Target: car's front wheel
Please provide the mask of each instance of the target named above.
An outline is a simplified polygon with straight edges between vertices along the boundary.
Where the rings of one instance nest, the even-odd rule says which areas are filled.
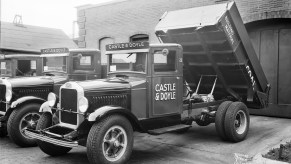
[[[133,143],[133,129],[130,122],[125,117],[118,115],[113,115],[105,118],[100,121],[95,123],[92,127],[89,133],[87,141],[87,154],[90,164],[108,163],[117,164],[126,163],[130,156],[132,151]]]
[[[8,132],[9,136],[14,143],[21,147],[27,147],[36,146],[36,140],[25,135],[23,131],[23,130],[27,128],[35,130],[37,124],[40,117],[40,113],[38,111],[40,107],[40,104],[34,103],[30,103],[32,104],[26,104],[22,106],[19,107],[13,111],[9,117],[7,127]]]

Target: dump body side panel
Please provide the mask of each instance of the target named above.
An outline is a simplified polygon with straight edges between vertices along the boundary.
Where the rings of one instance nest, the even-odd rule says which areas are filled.
[[[215,75],[219,78],[214,91],[214,98],[217,100],[230,96],[237,100],[245,102],[249,107],[260,108],[264,106],[268,99],[268,83],[264,73],[256,55],[236,6],[233,2],[229,3],[202,7],[181,10],[170,12],[165,14],[156,28],[156,34],[161,41],[165,43],[177,43],[183,45],[184,79],[195,92],[200,76],[202,75]],[[211,80],[205,79],[200,85],[201,89],[200,93],[207,94],[211,91],[212,84]],[[180,21],[173,21],[178,19]]]

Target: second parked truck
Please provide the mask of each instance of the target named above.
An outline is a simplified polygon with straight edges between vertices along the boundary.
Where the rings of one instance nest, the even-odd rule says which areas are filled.
[[[68,82],[61,87],[59,97],[53,93],[49,94],[47,102],[43,104],[40,110],[43,113],[35,130],[26,129],[25,134],[38,140],[38,145],[43,152],[53,156],[62,155],[68,152],[74,147],[81,145],[87,147],[87,155],[90,163],[125,163],[130,157],[133,145],[133,131],[157,135],[173,131],[186,131],[194,121],[202,127],[214,122],[218,134],[224,141],[239,142],[246,138],[249,128],[249,113],[247,107],[262,108],[268,104],[268,95],[270,87],[262,70],[234,2],[212,6],[175,11],[165,14],[156,28],[156,34],[163,44],[149,44],[145,42],[122,43],[106,45],[108,60],[108,79],[77,82]]]

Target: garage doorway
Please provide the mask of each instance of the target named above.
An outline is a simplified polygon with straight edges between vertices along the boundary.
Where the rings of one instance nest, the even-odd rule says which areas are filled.
[[[261,64],[268,80],[271,85],[270,96],[269,102],[270,106],[266,109],[262,110],[251,110],[251,113],[261,115],[274,116],[291,118],[291,52],[291,19],[271,19],[269,20],[264,20],[253,22],[246,24],[247,29],[252,42]]]

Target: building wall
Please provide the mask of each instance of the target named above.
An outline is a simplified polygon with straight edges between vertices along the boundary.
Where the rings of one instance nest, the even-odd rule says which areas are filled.
[[[149,40],[152,44],[158,41],[154,33],[154,29],[160,18],[164,12],[169,11],[194,7],[216,4],[217,3],[224,3],[229,0],[119,0],[102,5],[90,5],[78,7],[79,39],[79,47],[100,48],[99,44],[101,39],[106,38],[112,38],[114,42],[128,42],[130,37],[137,34],[145,34],[149,35]],[[245,24],[246,23],[258,20],[274,18],[291,18],[291,0],[235,0],[235,1]]]

